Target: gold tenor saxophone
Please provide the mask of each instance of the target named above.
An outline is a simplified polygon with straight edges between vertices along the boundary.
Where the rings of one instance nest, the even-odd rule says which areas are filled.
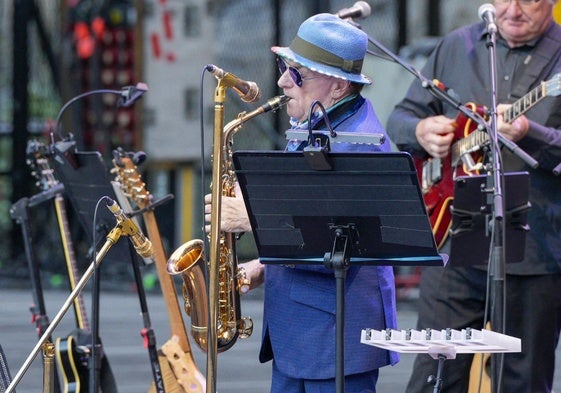
[[[241,317],[239,294],[247,291],[249,283],[242,268],[238,270],[235,246],[235,239],[232,233],[217,230],[212,226],[220,222],[215,216],[219,213],[214,202],[211,217],[211,229],[209,236],[212,250],[214,232],[218,232],[218,298],[217,302],[208,301],[213,292],[207,291],[207,283],[211,283],[212,277],[207,282],[207,273],[211,269],[205,258],[203,241],[199,239],[190,240],[174,251],[167,261],[167,272],[173,275],[181,275],[183,280],[183,294],[186,313],[191,317],[191,333],[196,344],[206,353],[210,348],[207,341],[209,325],[209,308],[216,304],[217,308],[217,320],[216,329],[217,351],[221,352],[230,348],[238,338],[248,337],[252,332],[253,324],[250,318]],[[232,155],[233,135],[249,120],[265,112],[277,110],[289,100],[287,96],[281,95],[268,100],[266,104],[248,113],[242,112],[224,127],[222,134],[222,143],[219,155],[213,156],[213,194],[218,191],[221,196],[234,197],[236,178],[232,163]],[[216,183],[221,186],[215,191]],[[215,171],[219,172],[217,177]]]

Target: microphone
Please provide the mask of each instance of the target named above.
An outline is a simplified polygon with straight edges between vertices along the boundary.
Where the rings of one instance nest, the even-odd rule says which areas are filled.
[[[260,97],[261,93],[259,88],[255,82],[243,80],[232,74],[226,72],[220,68],[212,64],[208,64],[205,69],[210,72],[218,79],[222,79],[223,77],[227,77],[232,78],[235,82],[232,88],[240,97],[244,102],[253,102],[257,101]]]
[[[136,86],[127,86],[122,88],[121,92],[121,96],[117,103],[117,107],[129,107],[144,94],[148,90],[148,86],[144,83],[139,82]]]
[[[487,3],[480,6],[478,12],[479,18],[483,20],[486,24],[488,33],[493,34],[497,32],[497,27],[496,23],[495,18],[496,13],[495,8],[492,4]]]
[[[129,236],[134,247],[139,255],[144,258],[152,258],[154,254],[151,241],[143,235],[139,228],[131,218],[127,216],[116,202],[110,198],[107,197],[108,200],[107,207],[114,215],[117,220],[117,222],[124,230],[123,232]]]
[[[365,1],[357,1],[352,7],[348,8],[344,8],[338,11],[335,15],[342,19],[353,18],[357,18],[359,19],[368,17],[371,13],[371,8],[369,4]]]

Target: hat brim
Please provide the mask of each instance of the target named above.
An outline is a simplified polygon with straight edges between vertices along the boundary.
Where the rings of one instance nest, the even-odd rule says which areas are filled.
[[[316,62],[310,60],[297,54],[288,47],[283,47],[273,46],[271,49],[272,52],[279,56],[309,69],[315,72],[325,75],[361,84],[372,84],[372,80],[368,77],[362,74],[357,74],[346,72],[336,67],[331,66]]]

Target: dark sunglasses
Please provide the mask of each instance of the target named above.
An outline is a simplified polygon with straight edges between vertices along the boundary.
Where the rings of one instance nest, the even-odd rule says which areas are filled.
[[[322,77],[320,75],[316,76],[302,77],[302,76],[297,68],[287,65],[285,61],[281,58],[277,56],[276,59],[279,71],[282,75],[288,70],[291,78],[298,87],[302,87],[303,81]]]
[[[276,57],[277,64],[280,74],[282,75],[288,70],[291,78],[295,84],[299,87],[302,87],[303,79],[299,71],[295,68],[287,65],[283,59],[279,57]]]

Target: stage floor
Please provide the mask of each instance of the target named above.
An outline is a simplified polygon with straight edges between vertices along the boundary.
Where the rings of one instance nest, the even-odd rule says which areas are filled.
[[[147,392],[152,381],[152,377],[147,350],[143,347],[143,341],[140,332],[143,327],[138,296],[134,291],[102,291],[100,302],[101,313],[100,324],[100,334],[106,354],[118,385],[118,393],[132,393]],[[262,364],[257,361],[262,323],[262,289],[257,289],[242,298],[242,315],[252,317],[254,324],[254,333],[250,338],[237,341],[231,349],[218,355],[217,362],[217,393],[268,393],[270,374],[270,363]],[[23,289],[0,289],[0,343],[5,353],[12,377],[14,377],[38,341],[35,328],[30,322],[29,308],[33,301],[31,291]],[[413,364],[414,354],[402,354],[400,363],[392,367],[384,367],[381,371],[377,392],[403,392]],[[169,338],[170,332],[164,300],[158,293],[148,293],[147,298],[149,315],[159,349]],[[34,393],[42,391],[42,356],[40,352],[17,386],[17,393]],[[411,293],[407,299],[398,302],[398,318],[400,329],[414,328],[416,320],[415,294]],[[51,321],[68,295],[63,290],[46,290],[45,295],[47,313]],[[68,313],[54,331],[54,338],[66,336],[74,327],[74,316]],[[206,366],[206,355],[196,347],[190,339],[196,363],[203,374]],[[557,365],[555,385],[561,392],[561,366]],[[90,292],[85,292],[83,297],[87,313],[90,314]],[[561,360],[561,352],[558,348],[558,355]]]

